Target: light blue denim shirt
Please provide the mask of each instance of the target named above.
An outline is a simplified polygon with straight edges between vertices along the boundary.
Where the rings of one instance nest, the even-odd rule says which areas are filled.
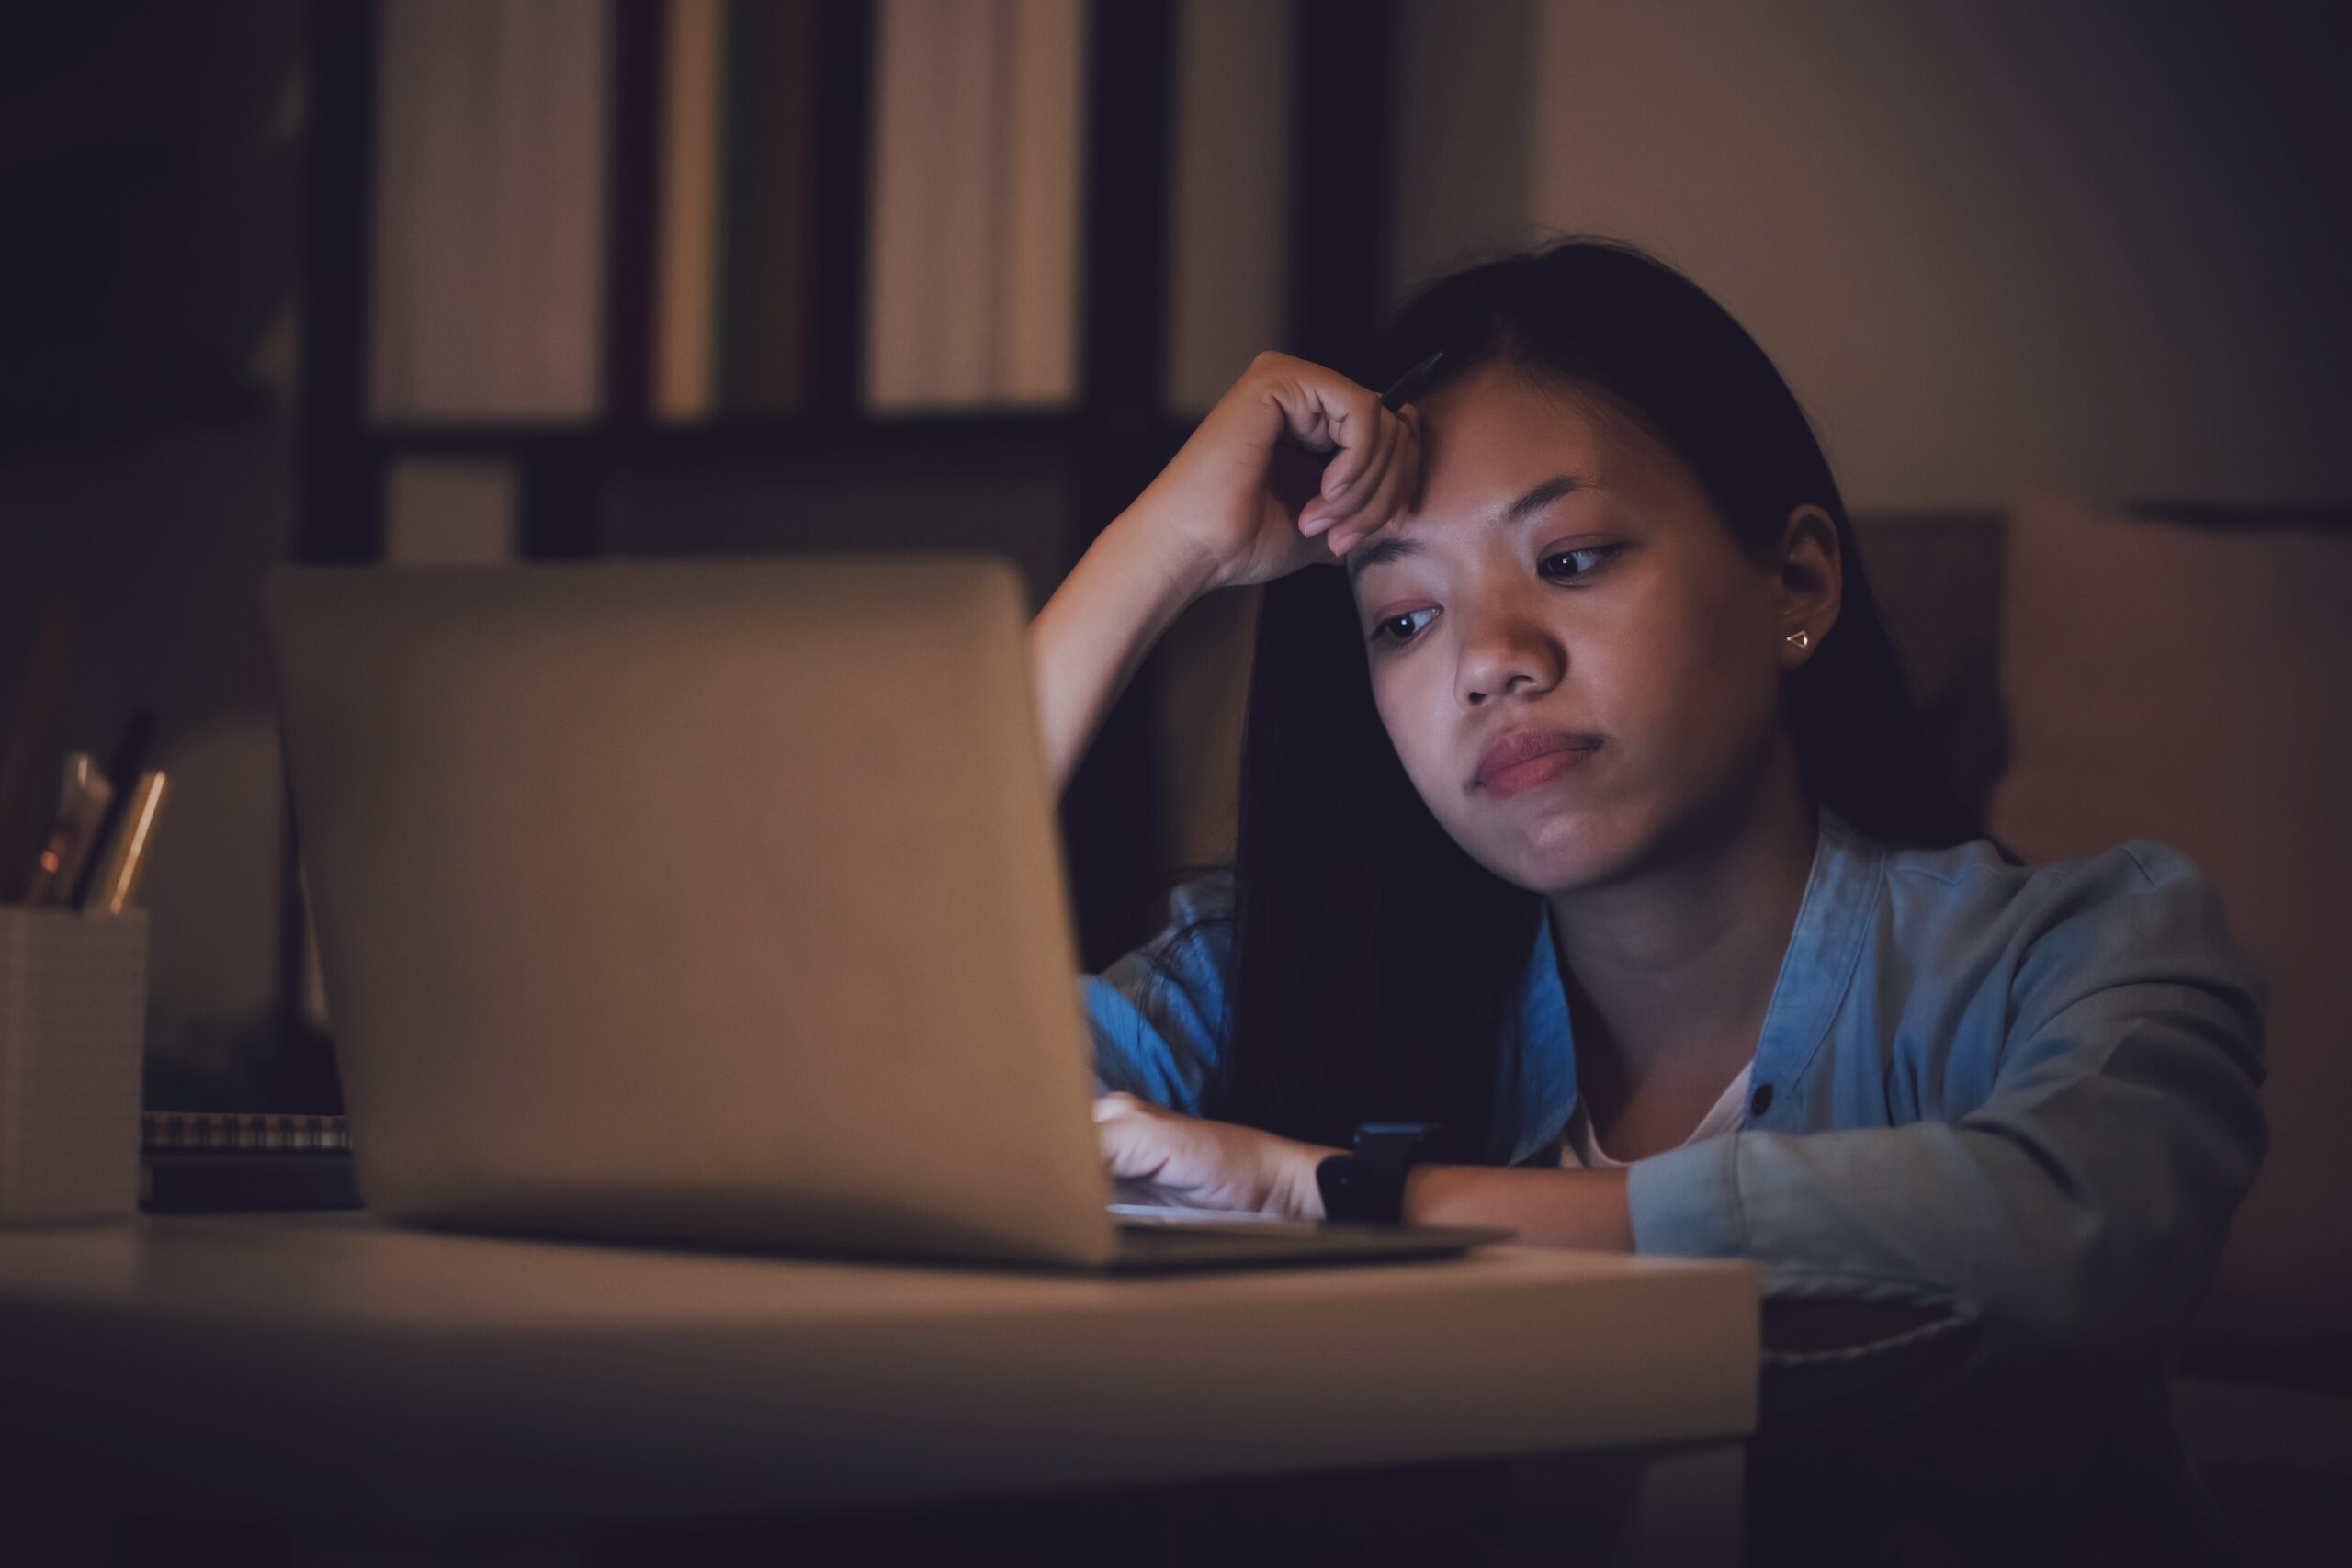
[[[1877,1418],[1953,1402],[1999,1420],[2108,1394],[2165,1421],[2165,1390],[2181,1335],[2267,1145],[2259,1099],[2269,982],[2231,934],[2212,888],[2188,856],[2139,840],[2084,860],[2011,866],[1984,840],[1938,851],[1894,846],[1861,835],[1834,810],[1823,809],[1817,850],[1757,1046],[1747,1110],[1738,1130],[1627,1164],[1628,1203],[1640,1253],[1752,1258],[1768,1299],[1833,1297],[1907,1303],[1933,1312],[1923,1325],[1864,1344],[1800,1354],[1767,1352],[1761,1378],[1765,1417]],[[1137,951],[1083,982],[1101,1082],[1194,1115],[1218,1056],[1229,924],[1171,942],[1190,918],[1231,897],[1224,874],[1182,888],[1156,948],[1194,986],[1199,1007],[1154,976]],[[1529,954],[1497,1124],[1516,1131],[1512,1163],[1555,1165],[1577,1091],[1569,1016],[1546,914]]]

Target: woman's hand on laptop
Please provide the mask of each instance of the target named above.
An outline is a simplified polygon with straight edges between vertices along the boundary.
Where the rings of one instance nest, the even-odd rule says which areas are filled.
[[[1098,1096],[1092,1106],[1101,1146],[1110,1176],[1152,1182],[1190,1206],[1268,1213],[1309,1220],[1324,1218],[1315,1169],[1323,1158],[1343,1151],[1304,1143],[1244,1126],[1186,1116],[1120,1091]]]
[[[1157,536],[1189,565],[1184,574],[1200,591],[1266,582],[1308,565],[1331,562],[1413,502],[1421,471],[1419,410],[1409,402],[1392,412],[1379,394],[1317,363],[1271,351],[1260,355],[1202,421],[1187,442],[1119,520]]]

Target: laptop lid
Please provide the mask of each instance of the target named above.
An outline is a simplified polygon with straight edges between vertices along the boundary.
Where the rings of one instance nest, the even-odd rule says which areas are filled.
[[[284,568],[265,583],[295,807],[362,1195],[390,1219],[462,1227],[1098,1265],[1114,1238],[1088,1103],[1092,1086],[1059,844],[1032,707],[1023,583],[1003,558],[947,554],[464,570]]]

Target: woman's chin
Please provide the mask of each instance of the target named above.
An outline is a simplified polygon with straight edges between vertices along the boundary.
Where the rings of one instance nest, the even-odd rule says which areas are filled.
[[[1605,881],[1630,858],[1631,844],[1623,843],[1610,823],[1582,808],[1546,813],[1504,841],[1490,839],[1483,850],[1473,850],[1474,856],[1508,881],[1532,891],[1554,894]]]

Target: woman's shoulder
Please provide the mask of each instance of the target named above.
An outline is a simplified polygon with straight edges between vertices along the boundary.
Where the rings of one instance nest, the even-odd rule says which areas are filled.
[[[1939,897],[1928,888],[1946,889],[1942,897],[2010,903],[2093,894],[2102,889],[2127,892],[2177,883],[2211,884],[2203,870],[2187,852],[2144,838],[2121,841],[2098,853],[2075,858],[2019,863],[2007,858],[1996,840],[1981,837],[1943,847],[1878,843],[1891,876],[1917,896]]]
[[[1216,866],[1182,875],[1167,896],[1165,918],[1156,933],[1102,971],[1102,979],[1129,986],[1170,980],[1222,990],[1232,951],[1235,910],[1235,880],[1231,866]]]
[[[1234,867],[1227,864],[1197,869],[1185,874],[1171,891],[1169,901],[1171,926],[1191,922],[1226,922],[1231,919],[1235,907],[1236,889]]]
[[[2150,910],[2174,908],[2218,909],[2220,899],[2210,875],[2188,853],[2169,845],[2146,839],[2125,840],[2094,854],[2038,862],[2012,862],[1991,838],[1979,838],[1946,847],[1882,844],[1890,898],[1903,905],[2030,926],[2079,918],[2145,919]]]
[[[1928,964],[1946,969],[1978,967],[2000,974],[2013,997],[2039,996],[2052,1010],[2093,989],[2124,984],[2166,982],[2199,984],[2245,991],[2257,1010],[2267,997],[2267,981],[2239,939],[2211,875],[2188,852],[2147,838],[2122,840],[2097,853],[2037,863],[2013,863],[1991,839],[1980,838],[1947,847],[1883,845],[1887,926]]]

